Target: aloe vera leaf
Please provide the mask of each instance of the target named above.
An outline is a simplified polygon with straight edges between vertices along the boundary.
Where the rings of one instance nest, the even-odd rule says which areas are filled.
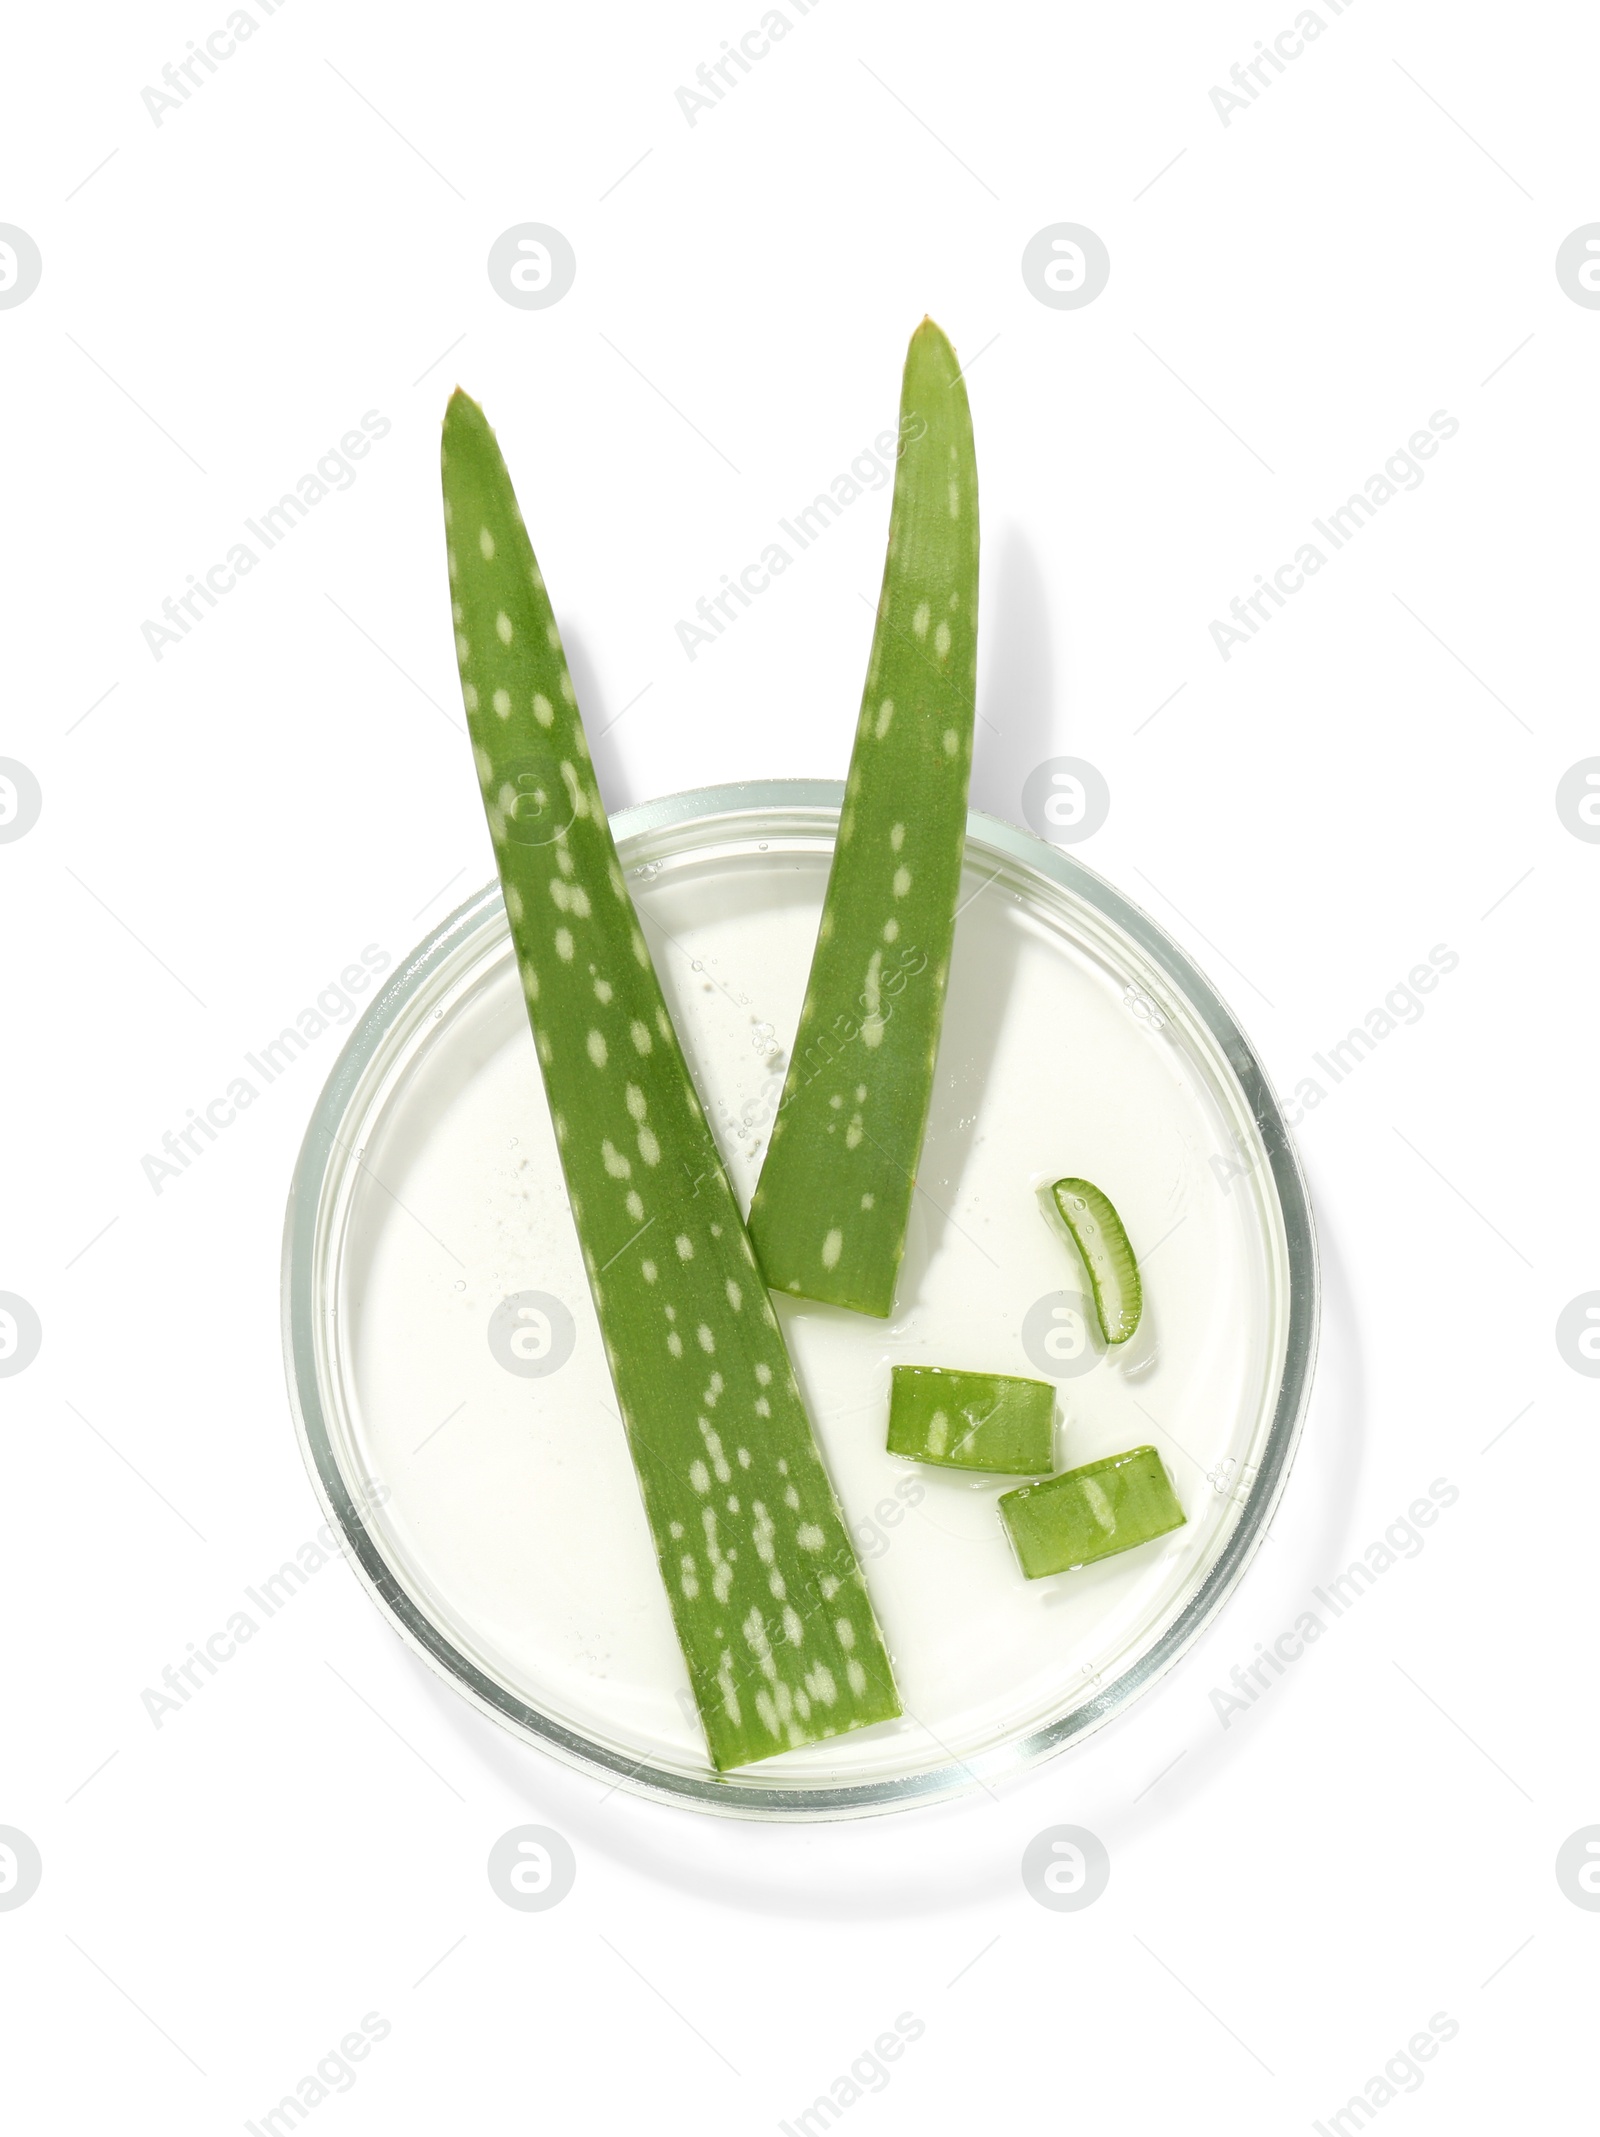
[[[1056,1181],[1048,1190],[1047,1217],[1053,1213],[1080,1254],[1088,1274],[1102,1333],[1109,1346],[1124,1343],[1136,1332],[1142,1310],[1142,1283],[1128,1235],[1114,1206],[1104,1192],[1084,1179],[1068,1178]]]
[[[997,1503],[1024,1573],[1030,1580],[1079,1567],[1139,1546],[1187,1522],[1156,1448],[1143,1445],[1002,1495]]]
[[[791,1063],[750,1214],[751,1236],[771,1287],[883,1317],[892,1307],[929,1110],[962,870],[974,716],[979,538],[976,466],[966,391],[954,352],[940,328],[925,319],[910,340],[902,391],[899,453],[882,590],[837,842]]]
[[[459,390],[449,404],[441,447],[446,533],[463,700],[533,1035],[603,1340],[662,1573],[713,1763],[723,1770],[898,1714],[900,1706],[870,1601],[735,1200],[691,1079],[615,853],[554,617],[502,457],[481,409]]]
[[[906,1365],[892,1367],[887,1450],[930,1465],[1018,1475],[1045,1476],[1052,1466],[1055,1390],[1048,1382],[998,1374]]]

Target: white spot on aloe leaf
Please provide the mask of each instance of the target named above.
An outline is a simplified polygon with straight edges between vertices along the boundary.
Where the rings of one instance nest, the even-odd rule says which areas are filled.
[[[903,898],[909,893],[912,883],[912,876],[908,868],[902,866],[895,871],[892,884],[893,894],[897,900]]]
[[[843,1234],[839,1228],[833,1228],[827,1234],[821,1247],[821,1259],[824,1269],[831,1270],[836,1267],[841,1257],[843,1245]]]
[[[870,1049],[875,1049],[882,1044],[886,1021],[881,1012],[881,984],[882,952],[875,950],[869,961],[862,988],[861,1001],[864,1012],[860,1030],[861,1042]]]
[[[509,719],[511,711],[511,700],[509,692],[502,688],[493,693],[492,701],[493,709],[502,720]]]
[[[485,560],[492,560],[495,554],[495,542],[491,530],[486,526],[480,526],[478,537],[480,553]]]
[[[918,604],[912,619],[912,629],[918,639],[926,638],[930,621],[930,606],[926,600]]]
[[[700,1417],[696,1422],[711,1458],[718,1481],[725,1484],[731,1480],[732,1471],[726,1459],[720,1437],[711,1427],[707,1419]]]
[[[884,739],[888,732],[894,716],[895,708],[893,700],[885,699],[880,706],[877,717],[874,732],[877,739]]]
[[[559,958],[564,962],[571,962],[574,955],[574,938],[568,928],[562,927],[555,930],[554,945]]]
[[[495,621],[496,632],[502,644],[510,646],[513,639],[513,627],[507,614],[502,610],[497,613]]]
[[[553,723],[553,708],[549,700],[541,694],[535,692],[532,702],[532,709],[539,724],[547,729]]]
[[[892,850],[898,854],[903,846],[906,834],[906,826],[902,823],[896,823],[891,828],[889,836]]]
[[[937,656],[942,659],[948,655],[951,643],[951,635],[948,622],[941,620],[935,632],[935,648]]]
[[[603,1034],[598,1029],[591,1029],[587,1036],[586,1046],[589,1057],[596,1068],[603,1069],[607,1062],[607,1049]]]

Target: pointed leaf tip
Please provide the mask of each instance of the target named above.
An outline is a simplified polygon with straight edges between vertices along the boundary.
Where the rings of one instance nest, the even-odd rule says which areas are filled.
[[[454,431],[460,432],[471,431],[486,435],[493,435],[482,407],[458,384],[453,391],[447,404],[442,426],[446,439]]]

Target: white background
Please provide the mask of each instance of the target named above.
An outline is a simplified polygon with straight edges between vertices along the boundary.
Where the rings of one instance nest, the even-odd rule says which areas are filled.
[[[6,1700],[0,1816],[40,1847],[44,1882],[0,1927],[9,2098],[18,2127],[211,2133],[261,2116],[370,2010],[392,2027],[315,2128],[771,2129],[805,2109],[903,2011],[926,2032],[843,2123],[860,2133],[1081,2115],[1141,2130],[1282,2131],[1327,2118],[1438,2012],[1460,2030],[1378,2122],[1444,2131],[1538,2122],[1586,2093],[1598,1921],[1557,1889],[1556,1848],[1600,1814],[1590,1673],[1596,1468],[1591,1387],[1557,1354],[1556,1315],[1597,1280],[1588,1076],[1596,850],[1557,818],[1556,780],[1595,748],[1592,597],[1600,320],[1557,285],[1557,244],[1595,217],[1592,13],[1358,0],[1224,127],[1207,92],[1294,19],[1293,3],[1096,10],[822,2],[691,128],[673,92],[761,15],[745,6],[408,9],[290,0],[157,127],[139,92],[226,15],[222,1],[12,15],[0,214],[38,242],[43,282],[1,321],[7,689],[1,749],[40,781],[41,820],[0,852],[9,1018],[1,1285],[37,1309],[43,1348],[0,1392]],[[335,1033],[156,1196],[140,1160],[368,943],[399,956],[492,869],[458,718],[437,509],[437,422],[457,378],[497,423],[564,623],[611,804],[730,777],[844,773],[881,558],[886,498],[865,499],[693,663],[673,627],[890,422],[906,334],[926,309],[971,362],[987,561],[975,800],[1013,818],[1027,772],[1068,751],[1105,774],[1111,817],[1080,855],[1170,926],[1234,1003],[1284,1093],[1436,943],[1460,966],[1300,1128],[1325,1253],[1324,1345],[1307,1437],[1271,1541],[1204,1645],[1132,1713],[1022,1785],[919,1816],[780,1832],[687,1816],[602,1790],[497,1733],[412,1660],[337,1562],[158,1731],[139,1698],[317,1526],[278,1363],[277,1259],[287,1178]],[[1438,1477],[1460,1492],[1425,1542],[1226,1730],[1209,1695]],[[157,662],[140,629],[370,408],[393,424],[358,472]],[[1257,636],[1224,663],[1208,628],[1439,409],[1460,432]],[[1023,1846],[1058,1822],[1089,1826],[1111,1852],[1110,1889],[1084,1913],[1045,1912],[1020,1883]],[[569,1837],[578,1883],[553,1912],[512,1913],[484,1876],[491,1843],[525,1821]],[[530,219],[568,235],[579,273],[554,309],[512,310],[484,272],[493,238]],[[1023,244],[1062,219],[1105,239],[1110,287],[1086,310],[1047,310],[1022,283]]]

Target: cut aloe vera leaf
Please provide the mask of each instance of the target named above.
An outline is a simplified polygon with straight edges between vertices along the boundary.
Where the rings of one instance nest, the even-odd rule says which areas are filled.
[[[1127,1233],[1111,1200],[1094,1184],[1076,1177],[1056,1181],[1048,1191],[1047,1215],[1051,1209],[1077,1249],[1087,1269],[1101,1331],[1109,1346],[1124,1343],[1136,1332],[1142,1309],[1142,1283]]]
[[[771,1287],[881,1317],[890,1313],[928,1116],[962,870],[974,715],[979,540],[975,457],[966,391],[952,347],[938,327],[926,319],[911,338],[902,391],[899,456],[880,603],[831,872],[790,1068],[750,1213],[751,1235]]]
[[[1055,1392],[1051,1384],[1031,1379],[926,1366],[893,1367],[887,1444],[888,1452],[932,1465],[1017,1475],[1045,1476],[1052,1466]]]
[[[442,465],[447,543],[463,697],[522,984],[595,1309],[674,1620],[714,1765],[734,1767],[900,1713],[893,1677],[867,1592],[732,1191],[681,1051],[615,851],[549,600],[495,439],[479,407],[458,391],[444,421]]]
[[[1143,1445],[1001,1495],[998,1504],[1024,1574],[1033,1579],[1083,1566],[1144,1544],[1187,1522],[1156,1449]]]

